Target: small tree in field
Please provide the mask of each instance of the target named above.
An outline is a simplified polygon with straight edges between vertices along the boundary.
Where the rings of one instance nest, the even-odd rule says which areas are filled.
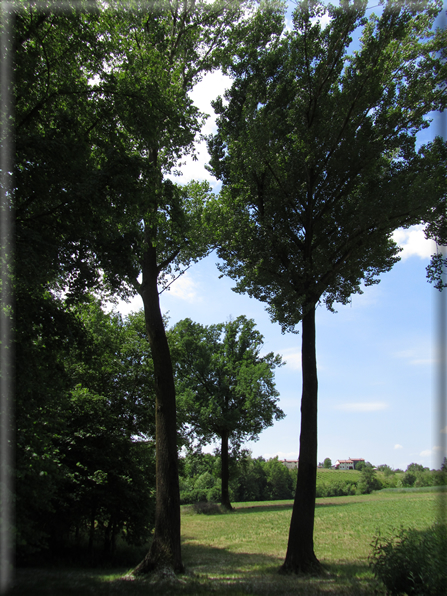
[[[327,469],[331,468],[332,464],[332,462],[330,458],[325,458],[324,462],[323,463],[323,467]]]
[[[382,484],[377,477],[376,472],[373,468],[365,465],[361,472],[360,480],[357,486],[358,492],[364,494],[368,494],[375,490],[379,490],[382,488]]]
[[[224,508],[231,509],[229,494],[229,449],[237,453],[244,441],[257,439],[261,431],[284,417],[284,413],[277,405],[279,394],[274,385],[274,369],[282,365],[281,356],[271,353],[260,357],[264,337],[255,329],[254,321],[241,316],[233,321],[223,324],[206,327],[186,319],[176,325],[170,335],[172,349],[176,362],[175,368],[179,406],[186,422],[202,442],[210,442],[217,437],[220,441],[222,492],[221,501]]]

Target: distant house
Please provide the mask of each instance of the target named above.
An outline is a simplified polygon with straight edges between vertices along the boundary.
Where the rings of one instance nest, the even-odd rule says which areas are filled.
[[[336,469],[355,469],[356,464],[360,462],[366,461],[362,458],[349,458],[345,460],[337,460],[334,465],[335,470]]]
[[[336,469],[354,469],[354,464],[353,460],[349,459],[345,460],[337,460],[334,465],[335,470]]]
[[[297,469],[299,460],[287,460],[285,459],[281,462],[289,469]]]
[[[359,462],[364,462],[366,461],[362,458],[349,458],[350,460],[354,462],[354,470]]]

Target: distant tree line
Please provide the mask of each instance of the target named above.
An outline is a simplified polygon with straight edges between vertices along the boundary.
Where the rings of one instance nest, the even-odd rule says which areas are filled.
[[[376,469],[368,462],[361,462],[359,474],[336,470],[317,473],[316,498],[365,494],[385,488],[436,486],[445,484],[445,474],[442,470],[431,470],[415,463],[410,464],[405,471],[392,469],[389,465],[381,465]],[[262,457],[253,458],[250,452],[244,451],[237,456],[230,457],[231,480],[229,486],[230,499],[236,502],[285,500],[294,498],[297,475],[297,469],[288,469],[278,457],[266,460]],[[182,505],[203,502],[220,502],[221,481],[220,476],[221,464],[219,455],[192,451],[180,459],[180,497]]]

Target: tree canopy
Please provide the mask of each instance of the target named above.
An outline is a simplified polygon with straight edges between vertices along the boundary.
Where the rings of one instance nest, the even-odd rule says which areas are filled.
[[[284,571],[307,571],[320,569],[313,550],[313,528],[317,456],[317,376],[315,336],[315,309],[322,302],[332,311],[336,303],[347,304],[351,295],[374,283],[397,262],[399,249],[391,238],[394,229],[433,220],[445,197],[447,144],[438,137],[416,150],[416,133],[429,125],[428,113],[445,108],[447,71],[442,56],[446,43],[446,31],[432,31],[433,23],[442,6],[440,2],[385,2],[380,16],[366,16],[366,1],[341,2],[340,8],[306,0],[298,3],[293,15],[293,29],[259,54],[246,47],[245,58],[236,61],[230,66],[234,81],[230,90],[213,104],[218,116],[218,133],[209,139],[211,171],[223,182],[219,200],[223,207],[221,245],[217,253],[225,261],[220,270],[236,280],[236,292],[245,292],[267,304],[267,310],[286,332],[302,322],[302,364],[303,376],[302,413],[298,481]],[[353,33],[361,28],[360,49],[349,55]],[[330,22],[323,27],[320,20],[325,14]]]

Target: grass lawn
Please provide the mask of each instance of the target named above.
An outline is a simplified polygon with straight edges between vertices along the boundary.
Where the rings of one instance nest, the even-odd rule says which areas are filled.
[[[326,576],[314,578],[278,575],[277,571],[285,557],[292,506],[292,501],[260,503],[236,503],[233,513],[212,515],[196,514],[191,506],[183,506],[182,511],[183,559],[187,572],[179,577],[167,576],[122,579],[128,570],[31,569],[18,569],[16,575],[16,583],[11,595],[119,595],[211,594],[241,596],[250,595],[347,594],[351,595],[374,594],[385,594],[383,587],[375,581],[368,564],[371,540],[378,530],[385,534],[392,528],[406,527],[427,528],[436,518],[440,496],[437,492],[378,493],[369,495],[317,499],[315,530],[315,552],[320,561],[327,567]]]

